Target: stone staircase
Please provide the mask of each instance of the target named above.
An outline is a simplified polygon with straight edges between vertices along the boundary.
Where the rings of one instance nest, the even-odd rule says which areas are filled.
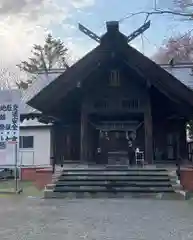
[[[44,193],[44,198],[114,198],[137,197],[152,197],[162,199],[182,199],[185,197],[177,191],[176,192],[174,181],[174,177],[171,177],[166,169],[162,168],[136,168],[120,167],[114,166],[109,167],[104,167],[106,166],[97,168],[96,167],[84,168],[73,168],[63,169],[58,178],[55,182],[46,186]]]

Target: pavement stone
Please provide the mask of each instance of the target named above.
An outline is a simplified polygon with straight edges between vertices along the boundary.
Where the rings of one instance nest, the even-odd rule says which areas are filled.
[[[55,239],[76,240],[84,239],[95,240],[156,240],[184,240],[193,239],[193,203],[186,201],[175,201],[144,199],[54,199],[18,198],[0,198],[0,239],[19,240],[51,240]]]

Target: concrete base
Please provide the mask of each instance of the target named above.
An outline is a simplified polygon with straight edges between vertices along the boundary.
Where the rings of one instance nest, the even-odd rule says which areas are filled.
[[[19,189],[16,191],[13,189],[9,189],[11,190],[1,190],[0,193],[0,197],[2,193],[4,196],[4,194],[9,195],[14,195],[21,194],[23,191],[23,189]]]
[[[44,187],[48,184],[52,182],[52,169],[39,169],[37,170],[36,171],[35,186],[39,189],[44,189]]]
[[[180,178],[181,184],[185,190],[189,192],[193,192],[193,168],[182,168],[180,172]]]
[[[48,184],[52,182],[52,168],[48,167],[22,167],[21,170],[21,180],[24,181],[29,181],[34,182],[35,186],[39,189],[43,189],[44,188],[46,184]]]

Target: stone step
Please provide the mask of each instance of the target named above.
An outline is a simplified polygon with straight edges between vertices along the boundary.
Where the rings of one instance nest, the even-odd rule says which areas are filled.
[[[45,188],[45,190],[54,190],[54,189],[56,185],[55,183],[50,183],[52,184],[47,184]]]
[[[92,176],[94,175],[88,176],[82,176],[78,175],[78,176],[71,175],[68,175],[64,176],[60,176],[58,179],[58,181],[152,181],[169,181],[169,177],[167,176],[153,176],[155,175],[145,176],[138,175],[130,176],[120,176],[116,175],[112,176],[107,176],[103,175],[99,176]]]
[[[183,189],[182,185],[178,184],[173,184],[171,183],[174,190],[183,190]]]
[[[88,172],[86,171],[78,173],[77,172],[73,172],[67,171],[69,172],[63,172],[62,171],[61,176],[92,176],[97,176],[95,177],[102,176],[146,176],[167,176],[168,178],[168,173],[166,172],[156,172],[152,173],[148,172],[115,172],[104,172],[106,171],[97,172],[91,171],[93,172]]]
[[[98,172],[104,171],[108,172],[110,171],[123,172],[121,171],[128,172],[132,172],[136,171],[145,172],[167,172],[167,170],[163,168],[143,168],[135,167],[129,168],[130,167],[125,168],[121,167],[114,166],[116,167],[112,167],[108,166],[110,167],[98,168],[80,168],[82,167],[78,168],[65,168],[61,171],[66,172],[85,172],[83,171],[89,172],[93,172],[91,171]]]
[[[54,192],[87,192],[91,193],[102,192],[133,192],[144,193],[148,192],[152,193],[169,192],[174,192],[172,187],[143,187],[145,188],[137,187],[128,187],[120,188],[116,187],[109,188],[105,187],[93,186],[92,187],[84,186],[77,187],[67,186],[57,187],[57,185],[54,189]]]
[[[78,198],[76,199],[83,198],[108,198],[143,198],[154,199],[161,200],[159,199],[168,200],[184,200],[185,198],[183,194],[173,192],[157,193],[143,193],[123,192],[116,193],[110,192],[96,192],[93,194],[94,193],[84,192],[55,192],[51,190],[46,189],[44,193],[44,198],[49,199],[55,198],[62,199],[73,199]]]
[[[82,198],[93,197],[91,198],[100,197],[121,197],[119,198],[128,197],[136,197],[153,196],[157,198],[159,196],[165,196],[166,199],[170,199],[169,195],[173,196],[171,199],[178,198],[180,197],[173,191],[179,189],[175,185],[175,178],[173,176],[171,177],[166,169],[157,168],[141,168],[133,167],[135,168],[117,167],[107,166],[105,167],[96,167],[82,168],[80,167],[63,169],[59,175],[58,173],[53,177],[54,183],[46,186],[45,191],[45,197],[48,198],[59,198],[78,197]],[[180,198],[184,198],[181,195]]]
[[[97,186],[105,186],[122,187],[131,187],[135,186],[142,187],[170,187],[172,186],[170,182],[171,181],[165,182],[151,182],[137,181],[139,182],[133,181],[124,182],[118,181],[120,182],[104,181],[67,181],[69,182],[61,181],[63,182],[58,182],[54,185],[56,185],[56,187],[67,186],[73,186],[71,187],[78,186],[88,186],[92,187]]]

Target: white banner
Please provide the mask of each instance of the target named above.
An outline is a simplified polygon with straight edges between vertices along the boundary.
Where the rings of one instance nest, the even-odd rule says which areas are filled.
[[[19,110],[20,98],[20,94],[19,90],[1,90],[0,93],[0,165],[13,165],[17,164],[15,162],[17,158],[15,155],[16,152],[15,147],[16,143],[19,147],[19,137],[20,115]],[[9,144],[12,143],[11,145]]]

